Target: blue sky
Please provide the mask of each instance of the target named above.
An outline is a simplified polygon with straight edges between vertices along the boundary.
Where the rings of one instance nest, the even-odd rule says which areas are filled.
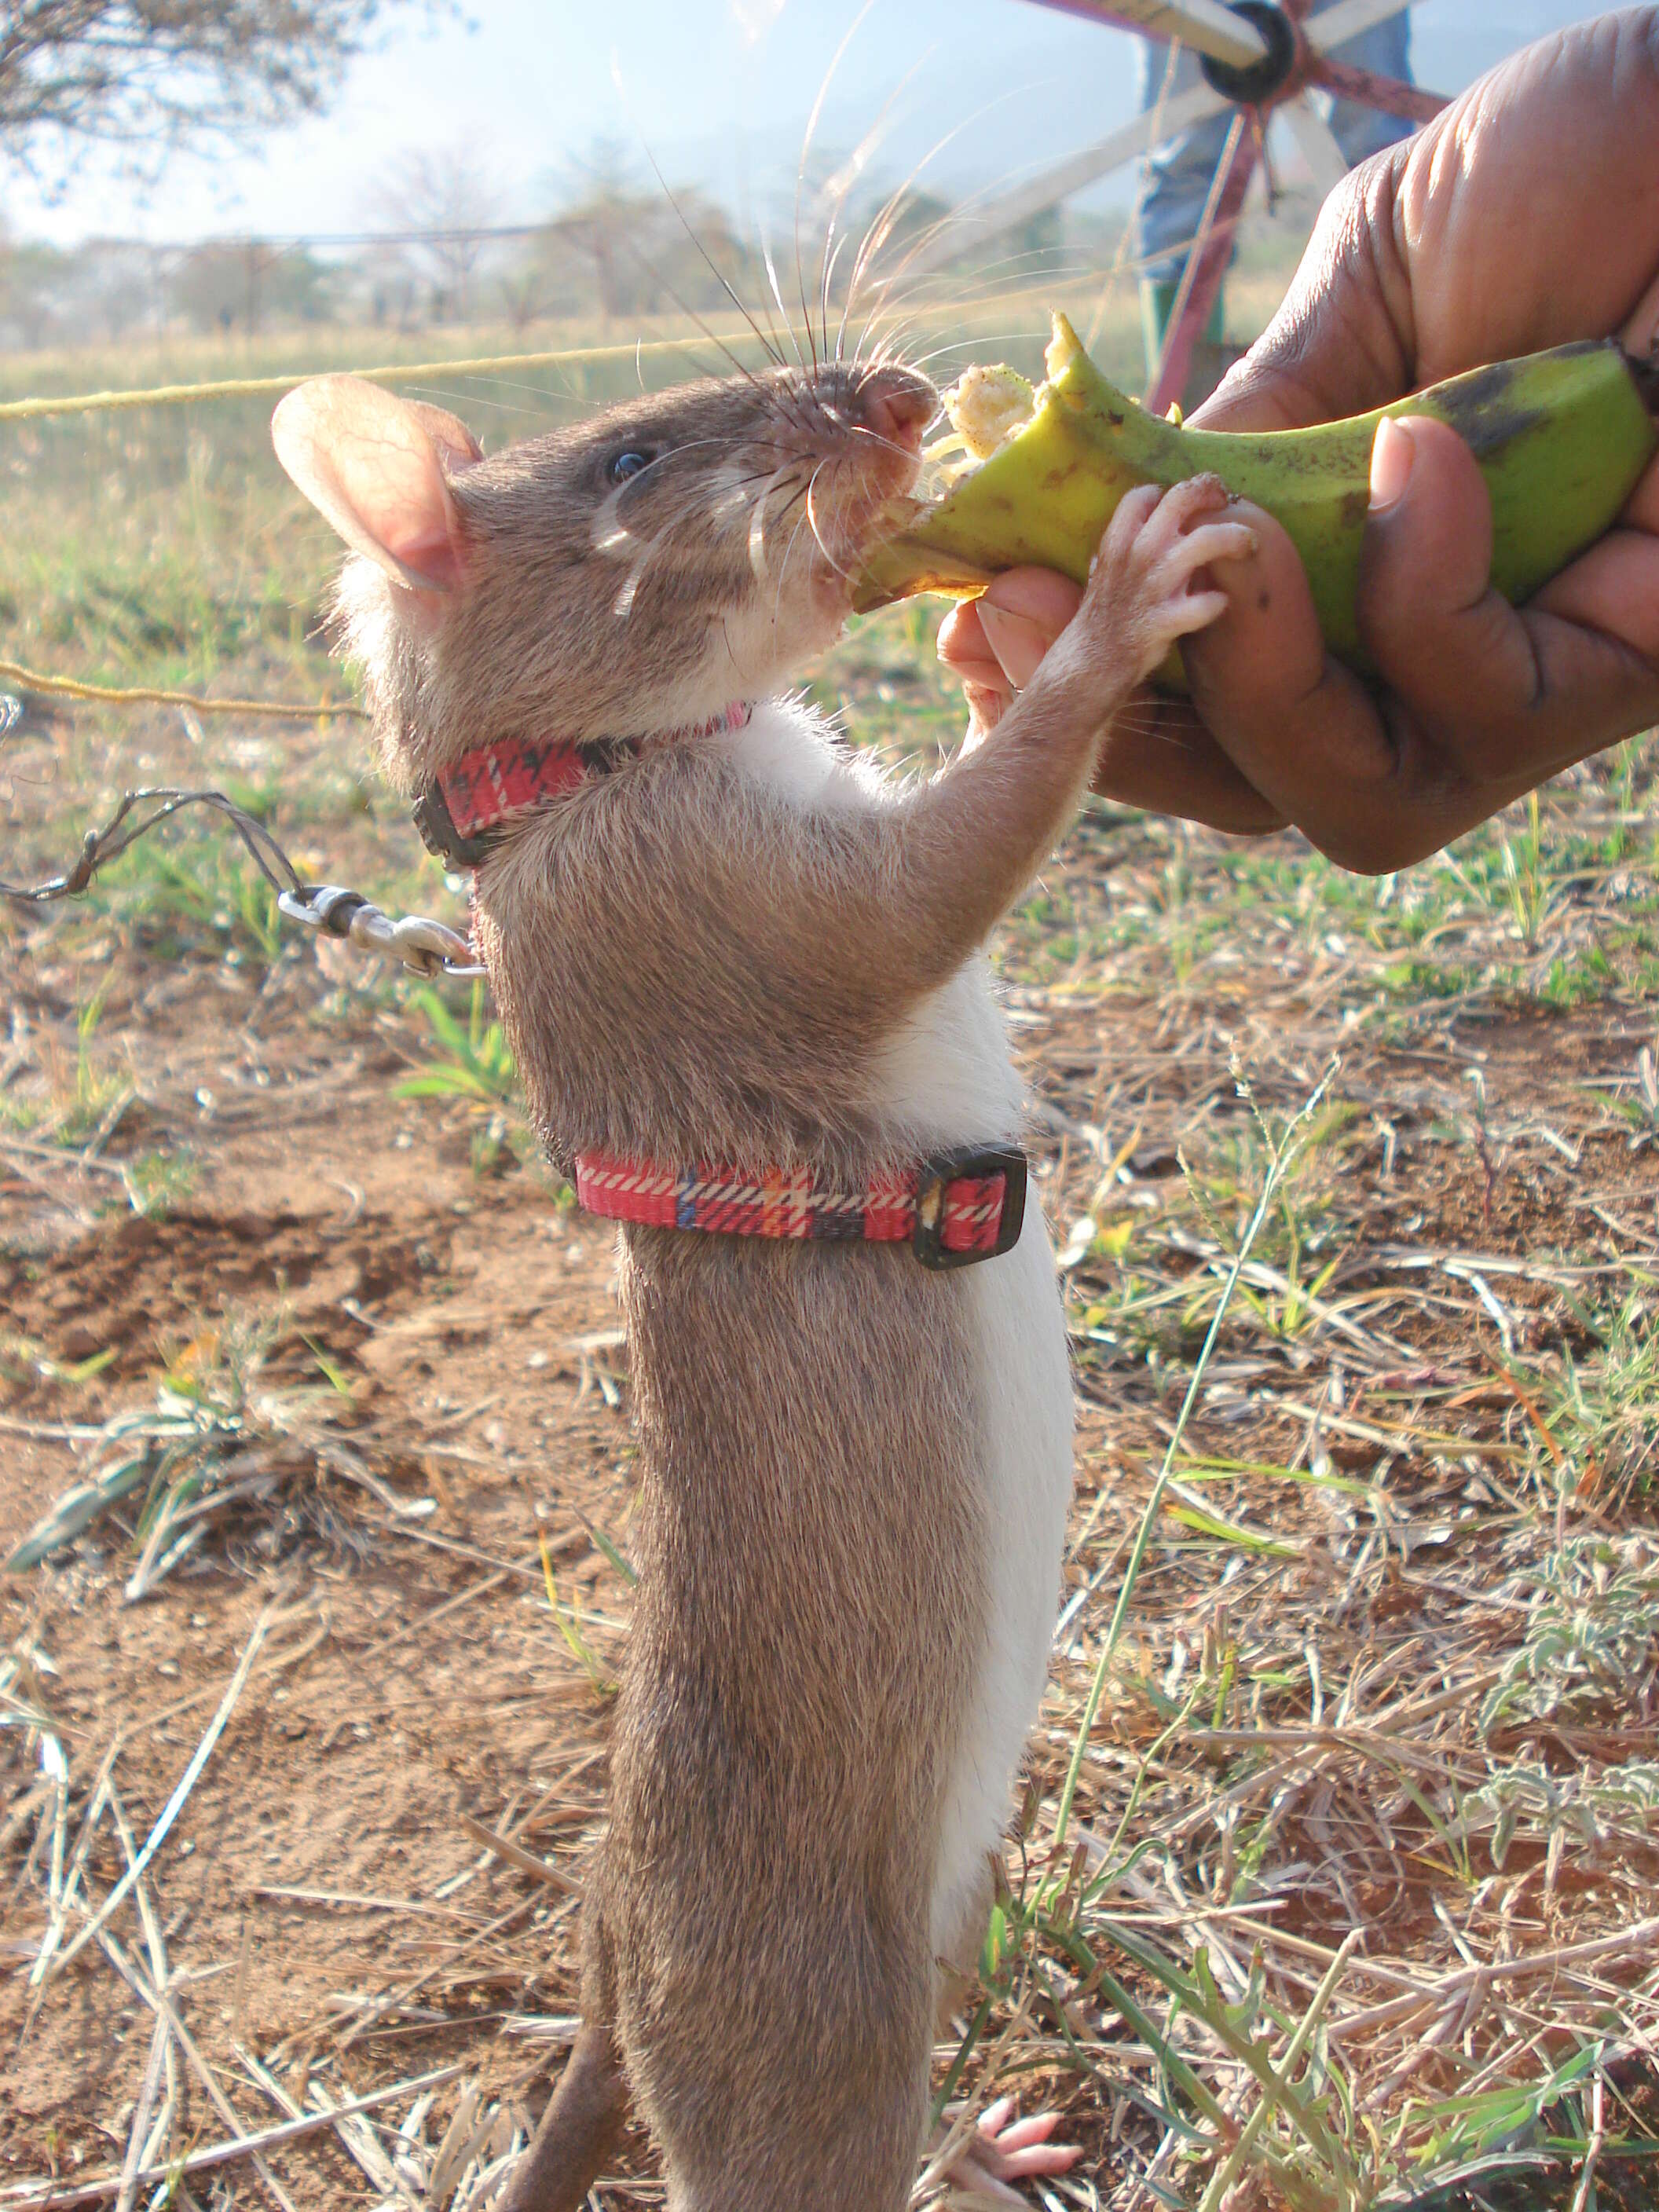
[[[650,145],[671,180],[706,179],[729,199],[772,198],[792,180],[805,122],[831,59],[854,17],[853,0],[471,0],[470,19],[431,27],[417,9],[393,17],[380,48],[355,67],[330,113],[240,155],[176,160],[148,203],[90,158],[55,205],[14,176],[0,203],[10,228],[69,241],[91,232],[173,239],[219,231],[302,232],[374,223],[380,180],[408,148],[468,146],[492,173],[504,218],[542,211],[548,179],[601,136]],[[902,174],[943,135],[966,125],[927,173],[945,189],[975,189],[1085,145],[1133,111],[1133,63],[1129,40],[1017,0],[874,0],[834,80],[820,127],[821,143],[854,145],[897,92],[886,166]],[[1419,82],[1455,92],[1517,45],[1600,10],[1566,0],[1423,0],[1412,10]]]

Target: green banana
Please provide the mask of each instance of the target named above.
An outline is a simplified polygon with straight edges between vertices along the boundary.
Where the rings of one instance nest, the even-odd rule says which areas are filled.
[[[1278,519],[1301,554],[1324,637],[1332,651],[1363,674],[1370,667],[1358,633],[1356,606],[1372,443],[1381,416],[1425,415],[1449,422],[1470,445],[1492,495],[1494,541],[1492,583],[1518,605],[1613,523],[1659,444],[1638,373],[1615,342],[1577,343],[1467,373],[1366,416],[1307,428],[1262,434],[1203,431],[1152,415],[1101,376],[1064,317],[1056,314],[1047,360],[1048,381],[1036,392],[1030,420],[937,502],[915,507],[867,561],[854,600],[860,611],[927,590],[970,596],[1001,570],[1027,562],[1057,568],[1079,582],[1119,501],[1137,484],[1167,485],[1206,471]],[[997,396],[1006,416],[1012,372]]]

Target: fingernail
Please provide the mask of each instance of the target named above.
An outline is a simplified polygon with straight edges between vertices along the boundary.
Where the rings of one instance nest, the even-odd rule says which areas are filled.
[[[1394,418],[1386,416],[1379,422],[1374,441],[1370,474],[1370,511],[1374,514],[1382,512],[1397,503],[1407,489],[1415,457],[1415,442],[1408,427]]]
[[[1012,683],[1019,689],[1030,681],[1050,641],[1030,620],[980,601],[980,618],[988,643]]]

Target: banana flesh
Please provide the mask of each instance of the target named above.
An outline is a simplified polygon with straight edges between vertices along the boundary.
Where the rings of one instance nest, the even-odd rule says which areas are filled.
[[[951,445],[973,455],[1001,436],[993,451],[933,504],[913,504],[865,568],[854,602],[861,611],[929,590],[969,597],[1005,568],[1033,562],[1085,580],[1090,560],[1120,500],[1137,484],[1168,485],[1206,471],[1278,519],[1300,553],[1328,647],[1361,673],[1370,672],[1355,615],[1375,428],[1382,416],[1430,415],[1453,426],[1470,446],[1492,498],[1493,585],[1515,605],[1522,602],[1613,524],[1659,444],[1644,393],[1617,342],[1576,343],[1467,373],[1366,416],[1307,428],[1262,434],[1203,431],[1152,415],[1101,376],[1063,316],[1054,316],[1046,381],[1034,394],[1029,417],[1008,435],[1013,373],[989,371],[999,412],[979,425],[970,400]]]

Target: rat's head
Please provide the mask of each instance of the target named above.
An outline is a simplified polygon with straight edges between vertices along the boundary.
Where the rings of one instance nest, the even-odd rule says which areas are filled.
[[[272,437],[284,468],[354,551],[340,584],[339,612],[349,645],[364,662],[385,764],[396,783],[412,788],[446,760],[482,743],[653,733],[702,722],[731,702],[773,691],[834,637],[850,607],[851,576],[884,526],[885,509],[915,483],[921,433],[938,404],[931,385],[897,367],[825,366],[700,381],[613,407],[592,419],[488,457],[454,416],[350,376],[325,376],[298,387],[276,410]]]

